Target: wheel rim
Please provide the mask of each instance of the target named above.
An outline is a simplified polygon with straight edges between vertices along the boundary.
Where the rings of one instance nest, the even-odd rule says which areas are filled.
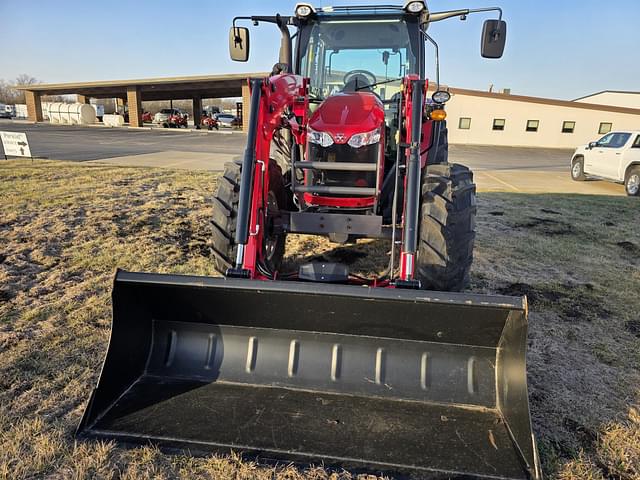
[[[575,162],[573,167],[572,170],[572,174],[574,178],[576,178],[580,176],[581,172],[581,164],[578,160],[577,162]]]
[[[640,189],[640,174],[632,174],[629,178],[627,182],[627,189],[628,193],[632,195],[636,195]]]

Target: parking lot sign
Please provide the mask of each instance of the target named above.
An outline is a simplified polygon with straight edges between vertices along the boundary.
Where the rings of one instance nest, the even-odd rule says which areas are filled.
[[[32,157],[26,133],[18,132],[12,132],[0,131],[0,137],[2,142],[5,158],[9,156]]]

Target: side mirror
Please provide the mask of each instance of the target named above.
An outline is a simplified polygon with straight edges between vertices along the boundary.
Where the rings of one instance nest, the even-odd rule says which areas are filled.
[[[589,149],[597,148],[598,144],[597,142],[590,142],[588,145]]]
[[[249,46],[250,48],[249,31],[247,27],[231,27],[229,34],[229,52],[230,56],[233,61],[246,62],[249,57]]]
[[[483,27],[481,45],[481,55],[485,58],[501,58],[505,48],[507,28],[506,22],[502,20],[485,20]]]

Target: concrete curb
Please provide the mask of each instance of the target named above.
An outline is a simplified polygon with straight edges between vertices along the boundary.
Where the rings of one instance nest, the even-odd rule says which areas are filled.
[[[28,120],[10,119],[2,119],[7,121],[7,123],[27,124],[34,125],[37,123],[46,123],[44,122],[36,122]]]

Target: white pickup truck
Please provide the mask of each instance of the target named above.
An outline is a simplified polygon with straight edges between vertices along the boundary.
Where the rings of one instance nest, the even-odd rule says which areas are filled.
[[[636,131],[617,131],[606,134],[597,141],[578,147],[573,154],[571,161],[571,175],[573,180],[582,181],[589,177],[595,177],[620,183],[624,183],[627,194],[631,196],[640,196],[640,130]]]

